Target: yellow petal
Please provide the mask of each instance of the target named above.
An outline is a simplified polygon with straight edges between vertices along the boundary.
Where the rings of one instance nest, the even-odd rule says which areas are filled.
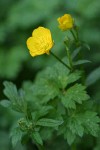
[[[46,53],[48,54],[50,50],[53,46],[53,41],[52,39],[50,30],[46,28],[42,27],[39,27],[32,32],[32,37],[28,38],[27,42],[27,46],[30,52],[30,53],[33,57],[39,55]]]

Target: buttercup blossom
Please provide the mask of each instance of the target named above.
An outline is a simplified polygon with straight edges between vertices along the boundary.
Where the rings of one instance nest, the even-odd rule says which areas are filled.
[[[73,28],[74,22],[74,21],[70,14],[64,14],[63,16],[58,18],[57,20],[59,23],[59,28],[63,31]]]
[[[50,49],[52,48],[54,43],[53,42],[50,30],[46,28],[42,27],[39,27],[32,32],[32,37],[29,37],[27,40],[27,46],[31,55],[31,56],[35,57],[34,56],[45,54],[43,53],[49,54]]]

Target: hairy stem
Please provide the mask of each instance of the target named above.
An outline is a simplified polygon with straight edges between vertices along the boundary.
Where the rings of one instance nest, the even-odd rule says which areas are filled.
[[[73,65],[70,53],[69,49],[66,45],[67,56],[69,61],[70,69],[72,72],[73,70]]]
[[[78,37],[77,38],[73,30],[70,30],[71,33],[74,39],[76,41],[76,43],[78,42]],[[79,36],[77,35],[77,36]]]
[[[45,150],[44,147],[38,144],[36,144],[38,149],[39,150]]]
[[[52,52],[50,52],[57,60],[70,70],[72,69],[66,64],[57,56]]]
[[[76,150],[76,144],[74,142],[71,147],[71,150]]]

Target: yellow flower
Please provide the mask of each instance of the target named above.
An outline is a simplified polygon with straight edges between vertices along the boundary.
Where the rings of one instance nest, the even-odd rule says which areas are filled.
[[[34,56],[45,54],[43,53],[49,54],[50,49],[53,47],[53,43],[54,44],[52,39],[50,30],[46,28],[42,27],[39,27],[32,32],[32,37],[29,37],[27,40],[27,46],[31,55],[31,56],[35,57]]]
[[[59,28],[63,31],[73,28],[74,24],[74,21],[72,17],[70,17],[72,16],[68,14],[64,14],[63,16],[58,18],[57,20],[59,23]]]

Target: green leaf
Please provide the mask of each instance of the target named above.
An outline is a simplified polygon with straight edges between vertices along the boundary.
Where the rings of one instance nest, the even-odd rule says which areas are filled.
[[[55,82],[54,81],[45,79],[40,79],[42,80],[38,80],[41,82],[37,82],[37,83],[33,85],[32,90],[33,88],[33,95],[38,98],[40,103],[46,103],[57,96],[59,94],[59,90]]]
[[[21,141],[22,136],[22,132],[18,127],[16,128],[15,128],[12,130],[10,135],[12,142],[13,147],[15,147],[18,142]]]
[[[55,81],[57,85],[60,89],[64,89],[66,87],[68,78],[69,71],[64,65],[60,63],[55,63],[57,64],[53,67],[55,68],[51,68],[54,69],[54,70],[56,74],[55,78],[54,76],[55,80]],[[66,63],[67,58],[66,58],[62,60],[65,62]]]
[[[83,116],[81,116],[83,119],[83,124],[86,129],[91,135],[96,136],[97,136],[100,129],[99,124],[100,122],[100,118],[98,117],[96,112],[88,111],[86,111]]]
[[[18,96],[17,89],[15,85],[11,82],[4,81],[6,82],[3,83],[5,87],[4,92],[5,95],[12,101],[16,100]]]
[[[10,107],[11,106],[11,102],[7,100],[2,100],[1,102],[0,100],[0,105],[2,105],[4,107]]]
[[[66,138],[68,143],[70,146],[74,141],[76,137],[75,134],[73,134],[70,130],[69,128],[65,133],[64,136],[65,140]]]
[[[82,48],[83,47],[78,47],[78,48],[74,50],[71,57],[72,57],[73,60],[78,54]]]
[[[81,138],[83,135],[83,133],[88,133],[94,136],[97,136],[100,129],[99,127],[100,119],[97,115],[97,113],[95,112],[90,111],[86,111],[81,113],[75,114],[74,115],[74,116],[70,118],[69,119],[67,123],[67,127],[71,130],[72,133],[80,136]]]
[[[25,100],[24,95],[24,91],[22,90],[17,91],[17,89],[15,85],[11,82],[4,81],[6,82],[4,82],[5,90],[4,88],[4,93],[11,102],[11,105],[12,109],[13,109],[19,112],[26,112],[27,106],[27,102]]]
[[[90,49],[89,43],[88,45],[85,41],[82,41],[82,47],[83,45],[86,49],[87,47],[87,50],[91,50]]]
[[[29,140],[29,136],[30,135],[27,134],[23,135],[21,139],[21,143],[22,145],[27,144],[27,143]]]
[[[77,115],[73,117],[72,117],[68,120],[68,124],[67,125],[70,130],[72,133],[77,135],[81,137],[82,137],[84,132],[84,128],[80,119],[80,118],[77,117]]]
[[[63,134],[64,135],[64,139],[67,139],[68,144],[71,145],[74,141],[76,137],[75,131],[74,134],[70,129],[68,125],[69,119],[68,121],[68,116],[64,118],[64,123],[59,127],[58,134],[59,135]]]
[[[73,73],[69,74],[67,82],[67,85],[76,81],[81,77],[81,72],[80,71],[76,71]]]
[[[84,112],[72,113],[72,115],[65,117],[64,118],[64,122],[59,128],[58,134],[61,134],[59,135],[63,134],[65,139],[67,139],[68,144],[71,145],[74,141],[77,136],[81,137],[86,133],[91,135],[96,136],[99,134],[100,129],[99,127],[100,119],[97,115],[97,113],[90,111],[86,111]]]
[[[75,62],[73,62],[73,64],[74,66],[83,64],[87,63],[91,63],[91,61],[87,60],[79,60]]]
[[[68,71],[65,66],[64,66],[61,64],[57,63],[57,65],[55,65],[51,68],[49,67],[45,70],[39,73],[36,79],[36,81],[32,88],[32,92],[35,97],[39,99],[39,103],[46,103],[53,99],[57,96],[59,95],[59,89],[64,88],[67,84],[68,77],[67,74],[68,76]]]
[[[37,143],[41,145],[43,145],[43,142],[41,137],[39,133],[39,132],[34,131],[32,134],[32,139]]]
[[[88,76],[86,80],[86,85],[89,86],[93,84],[100,79],[100,67],[97,68],[91,72]]]
[[[40,110],[36,110],[38,111],[32,113],[32,117],[36,120],[40,119],[39,118],[44,116],[49,113],[50,110],[54,108],[51,106],[42,106]]]
[[[68,78],[67,76],[69,72],[69,71],[64,65],[60,63],[56,63],[55,65],[50,68],[49,66],[46,70],[45,70],[39,73],[37,77],[37,81],[38,79],[41,83],[41,80],[39,79],[44,79],[49,81],[49,85],[54,84],[52,85],[54,86],[55,84],[55,87],[62,88],[64,88],[66,86],[66,82]],[[64,60],[63,60],[64,62],[66,61]],[[51,84],[50,83],[51,81]]]
[[[36,125],[48,127],[55,127],[60,125],[64,122],[61,120],[57,120],[45,118],[43,118],[37,121]]]
[[[53,133],[55,129],[53,128],[46,127],[46,130],[45,128],[41,128],[41,134],[42,138],[44,141],[51,140],[53,135]]]
[[[76,107],[76,103],[82,104],[82,101],[85,101],[89,99],[89,97],[86,92],[85,89],[86,88],[82,85],[80,84],[76,84],[70,88],[66,91],[64,93],[61,97],[61,100],[63,104],[66,108],[71,108],[75,109]]]

